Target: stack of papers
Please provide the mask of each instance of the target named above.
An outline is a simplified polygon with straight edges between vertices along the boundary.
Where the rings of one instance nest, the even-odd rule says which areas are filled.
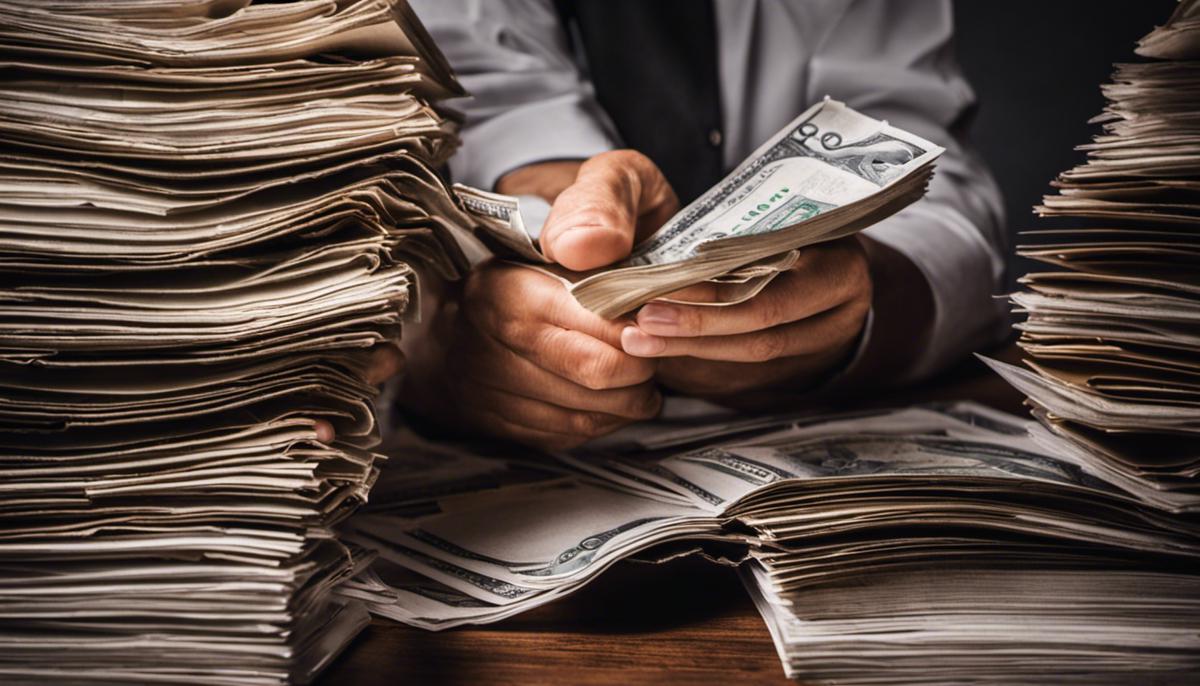
[[[1138,53],[1156,60],[1116,66],[1114,81],[1102,88],[1110,104],[1096,120],[1104,126],[1092,143],[1080,147],[1088,152],[1087,162],[1061,175],[1037,212],[1053,222],[1074,221],[1072,228],[1045,228],[1027,233],[1035,242],[1019,247],[1019,253],[1060,269],[1026,275],[1021,281],[1028,289],[1011,297],[1024,321],[1018,324],[1028,369],[993,363],[1003,376],[1024,393],[1041,425],[1035,432],[1042,444],[1097,476],[1113,481],[1157,507],[1180,513],[1200,513],[1200,295],[1200,62],[1200,1],[1183,1],[1169,21],[1142,40]]]
[[[341,593],[367,602],[372,612],[430,630],[500,620],[574,592],[622,558],[661,560],[697,552],[720,562],[737,564],[774,636],[786,673],[810,683],[974,683],[1060,681],[1107,683],[1137,676],[1170,684],[1200,672],[1200,575],[1200,526],[1147,508],[1140,500],[1042,450],[1027,433],[1033,422],[965,403],[818,417],[770,417],[722,424],[709,419],[656,432],[644,426],[636,440],[545,458],[527,453],[501,454],[407,441],[384,449],[391,456],[370,505],[346,522],[347,536],[381,556]]]
[[[26,0],[0,3],[0,364],[0,681],[7,683],[197,683],[251,685],[308,681],[366,624],[362,606],[333,596],[332,588],[361,569],[371,555],[334,537],[331,528],[364,501],[379,470],[369,371],[373,346],[397,341],[413,287],[411,259],[453,276],[466,264],[446,230],[465,220],[435,171],[456,148],[455,125],[435,104],[461,90],[407,6],[383,0],[310,0],[264,4],[245,0]]]

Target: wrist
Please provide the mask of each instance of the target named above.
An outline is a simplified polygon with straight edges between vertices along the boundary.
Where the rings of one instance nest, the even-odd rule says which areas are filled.
[[[928,282],[918,267],[905,255],[884,243],[859,235],[866,252],[873,282],[870,323],[849,370],[837,383],[847,389],[897,385],[928,345],[933,326],[935,311],[933,295]]]

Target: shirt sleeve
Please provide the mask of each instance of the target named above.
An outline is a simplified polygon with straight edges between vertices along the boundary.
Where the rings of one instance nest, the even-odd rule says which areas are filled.
[[[810,64],[808,100],[814,102],[827,94],[864,113],[945,146],[926,197],[892,217],[868,229],[864,234],[907,256],[927,279],[935,304],[933,328],[926,337],[928,344],[902,381],[928,376],[972,351],[1001,340],[1008,333],[1007,304],[994,296],[1003,290],[1007,244],[1000,191],[982,161],[966,144],[965,129],[976,100],[954,57],[951,0],[912,0],[900,3],[883,0],[857,0],[849,4],[815,48]]]
[[[535,162],[564,159],[585,159],[618,146],[614,127],[595,101],[593,90],[573,60],[563,26],[552,0],[410,0],[411,4],[455,70],[470,97],[451,103],[465,114],[461,148],[450,162],[451,175],[458,181],[484,189],[493,189],[497,180],[507,172]]]

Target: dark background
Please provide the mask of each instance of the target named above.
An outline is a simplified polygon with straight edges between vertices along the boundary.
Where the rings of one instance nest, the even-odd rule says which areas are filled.
[[[1133,53],[1137,39],[1164,22],[1177,3],[1173,0],[1009,0],[1001,3],[984,0],[955,0],[957,49],[960,62],[977,95],[980,107],[971,133],[976,147],[984,156],[1004,191],[1008,228],[1015,244],[1017,231],[1033,228],[1035,220],[1031,212],[1058,173],[1083,160],[1084,156],[1073,147],[1088,141],[1097,128],[1085,123],[1105,106],[1098,86],[1109,79],[1112,62],[1139,60]],[[1009,283],[1029,269],[1031,262],[1010,260]]]

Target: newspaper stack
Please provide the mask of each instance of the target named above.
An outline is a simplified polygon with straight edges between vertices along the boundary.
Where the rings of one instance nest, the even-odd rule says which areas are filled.
[[[1027,434],[1032,422],[965,403],[821,417],[755,419],[721,425],[710,418],[644,432],[631,443],[603,445],[553,459],[479,453],[410,441],[392,448],[371,505],[348,521],[349,538],[380,553],[370,569],[342,590],[347,597],[366,600],[373,612],[428,630],[499,620],[570,594],[624,557],[663,560],[697,551],[725,563],[737,563],[775,638],[786,673],[807,683],[886,684],[1122,682],[1183,683],[1200,675],[1200,524],[1166,516],[1068,462],[1048,455]]]
[[[433,171],[455,148],[454,125],[429,104],[459,88],[407,6],[382,0],[311,0],[252,4],[249,0],[24,0],[0,3],[0,386],[0,683],[166,683],[251,685],[309,681],[368,621],[363,608],[331,594],[369,558],[333,537],[331,527],[364,501],[378,471],[369,366],[373,346],[396,340],[413,283],[410,254],[452,273],[463,265],[441,228],[457,216],[448,190]]]
[[[1138,53],[1155,61],[1117,65],[1113,83],[1102,88],[1110,104],[1096,120],[1104,130],[1082,149],[1088,152],[1087,162],[1061,175],[1037,212],[1053,221],[1075,220],[1075,228],[1050,228],[1027,232],[1038,243],[1022,246],[1019,253],[1062,269],[1028,275],[1021,280],[1027,289],[1011,297],[1026,320],[1018,325],[1029,369],[992,363],[1003,376],[1024,393],[1041,425],[1035,434],[1047,448],[1167,511],[1200,513],[1200,307],[1200,60],[1200,1],[1182,2],[1168,22],[1142,39]]]
[[[794,265],[799,248],[848,236],[884,219],[924,196],[935,162],[944,150],[941,146],[857,112],[842,103],[828,98],[801,114],[758,149],[725,178],[637,244],[627,261],[585,274],[551,267],[540,251],[534,233],[520,212],[520,199],[456,185],[455,190],[465,206],[483,224],[477,229],[496,251],[557,275],[581,305],[609,319],[633,310],[646,302],[708,279],[723,284],[721,304],[739,303],[757,294],[774,276]]]

